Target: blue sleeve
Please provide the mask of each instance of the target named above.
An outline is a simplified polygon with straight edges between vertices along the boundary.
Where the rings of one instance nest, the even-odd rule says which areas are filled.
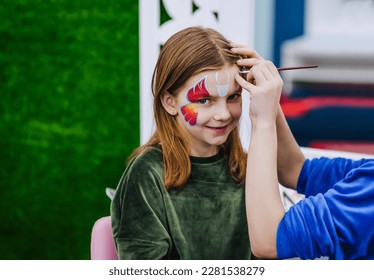
[[[309,160],[308,158],[304,164],[300,173],[297,186],[297,192],[303,194],[307,197],[313,195],[313,196],[319,193],[325,193],[335,185],[339,181],[346,177],[347,173],[356,168],[367,162],[374,161],[374,159],[366,159],[356,160],[341,158],[335,158],[331,159],[322,157],[323,158]]]
[[[374,161],[363,164],[358,168],[351,170],[344,179],[338,182],[328,191],[324,194],[318,194],[315,196],[311,196],[301,201],[290,209],[285,215],[279,225],[277,233],[277,254],[280,259],[296,257],[303,259],[314,259],[323,256],[327,256],[331,259],[374,259]]]

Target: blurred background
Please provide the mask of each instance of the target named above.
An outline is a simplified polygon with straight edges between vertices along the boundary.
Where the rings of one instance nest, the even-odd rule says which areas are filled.
[[[105,187],[115,188],[126,165],[126,157],[140,144],[139,27],[140,1],[128,0],[33,0],[4,0],[0,8],[0,153],[1,157],[0,180],[0,259],[89,259],[90,230],[98,218],[109,214],[110,199],[105,194]],[[262,56],[273,61],[278,66],[296,64],[319,64],[318,70],[308,70],[284,77],[286,84],[282,105],[290,125],[300,145],[362,152],[374,154],[374,78],[372,16],[373,0],[345,0],[324,1],[337,5],[325,7],[320,0],[317,7],[305,0],[255,0],[255,10],[247,12],[254,15],[254,46]],[[161,8],[162,23],[172,18],[162,0],[155,0]],[[332,17],[338,14],[336,7],[342,8],[341,13],[354,15],[352,21]],[[190,0],[194,12],[199,11],[199,1]],[[315,14],[324,16],[319,20],[315,20]]]

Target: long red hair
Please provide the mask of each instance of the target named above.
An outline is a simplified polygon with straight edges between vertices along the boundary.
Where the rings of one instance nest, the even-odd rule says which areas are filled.
[[[194,27],[189,27],[175,34],[169,38],[162,48],[152,78],[152,90],[154,98],[154,114],[156,126],[155,131],[146,144],[141,146],[135,150],[129,158],[132,159],[139,155],[144,150],[157,145],[161,145],[163,155],[164,169],[164,184],[167,189],[184,187],[183,186],[191,175],[190,148],[185,130],[180,127],[175,118],[167,112],[162,105],[161,98],[161,94],[166,92],[175,93],[191,77],[204,71],[209,70],[220,69],[226,65],[233,66],[240,57],[230,51],[230,43],[222,34],[210,28]],[[227,141],[220,146],[227,160],[228,170],[232,176],[239,184],[244,183],[246,167],[246,154],[243,150],[239,135],[238,126],[229,135]]]

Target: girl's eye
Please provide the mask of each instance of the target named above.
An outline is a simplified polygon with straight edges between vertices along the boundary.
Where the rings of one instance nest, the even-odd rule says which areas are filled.
[[[239,94],[232,94],[234,95],[230,95],[228,98],[229,101],[234,101],[240,98],[242,96]]]
[[[197,101],[199,104],[203,104],[203,105],[208,103],[209,101],[209,99],[207,98],[203,98],[205,99],[200,99]]]

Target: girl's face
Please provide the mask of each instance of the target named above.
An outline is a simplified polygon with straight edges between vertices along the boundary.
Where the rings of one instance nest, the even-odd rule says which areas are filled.
[[[219,70],[211,70],[203,72],[190,78],[180,90],[176,92],[175,107],[178,111],[177,117],[178,123],[184,127],[188,133],[191,146],[191,156],[209,157],[216,154],[218,150],[218,146],[226,141],[230,133],[238,124],[242,112],[241,103],[241,94],[242,90],[233,77],[238,73],[238,67],[235,65],[232,66],[226,66]]]

